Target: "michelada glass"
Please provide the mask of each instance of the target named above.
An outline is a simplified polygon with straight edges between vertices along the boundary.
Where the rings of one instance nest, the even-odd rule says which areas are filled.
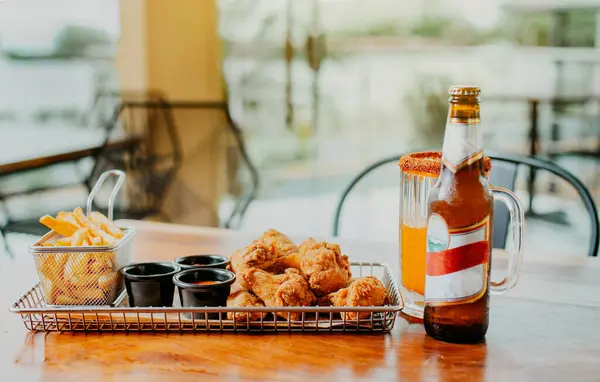
[[[427,213],[429,192],[435,183],[441,170],[441,152],[418,152],[403,156],[399,162],[402,173],[401,174],[399,224],[400,288],[404,302],[403,313],[410,316],[421,319],[423,318],[424,304],[427,230]],[[486,175],[488,175],[491,168],[491,160],[486,156],[484,163]]]

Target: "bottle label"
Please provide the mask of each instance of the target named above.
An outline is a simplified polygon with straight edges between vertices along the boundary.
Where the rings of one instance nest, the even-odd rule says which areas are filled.
[[[446,126],[442,154],[443,163],[448,168],[455,173],[461,168],[475,162],[483,157],[482,142],[482,135],[479,130],[479,123],[467,123],[456,121],[449,121]]]
[[[432,214],[428,220],[427,233],[427,245],[425,302],[432,305],[448,305],[476,301],[486,292],[488,280],[489,254],[490,249],[489,240],[489,216],[482,221],[468,227],[456,229],[449,229],[444,219],[439,214]]]

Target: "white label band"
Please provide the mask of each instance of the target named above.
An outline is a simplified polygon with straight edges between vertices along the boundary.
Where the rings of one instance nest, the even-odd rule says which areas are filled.
[[[446,126],[442,155],[444,164],[452,171],[455,172],[465,165],[471,164],[483,157],[482,144],[482,136],[479,130],[480,124],[462,124],[454,122],[448,122]]]
[[[427,257],[426,272],[425,301],[430,304],[441,305],[447,305],[477,300],[486,290],[488,277],[489,257],[489,217],[474,225],[460,229],[449,229],[444,219],[439,214],[432,214],[429,219],[427,230]]]

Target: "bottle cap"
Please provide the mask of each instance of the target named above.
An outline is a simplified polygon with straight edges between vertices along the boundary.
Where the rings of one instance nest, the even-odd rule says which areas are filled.
[[[480,88],[476,86],[458,86],[454,85],[456,86],[451,86],[449,90],[449,94],[453,96],[464,96],[468,97],[479,96],[480,94]]]

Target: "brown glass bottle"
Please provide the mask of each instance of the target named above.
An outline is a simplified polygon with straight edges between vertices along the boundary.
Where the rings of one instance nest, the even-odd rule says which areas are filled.
[[[480,342],[484,338],[488,328],[490,260],[493,213],[493,194],[484,171],[484,160],[480,124],[479,88],[454,86],[450,90],[450,105],[442,153],[443,162],[440,175],[429,196],[428,203],[427,255],[424,324],[427,334],[442,341],[462,343]]]

